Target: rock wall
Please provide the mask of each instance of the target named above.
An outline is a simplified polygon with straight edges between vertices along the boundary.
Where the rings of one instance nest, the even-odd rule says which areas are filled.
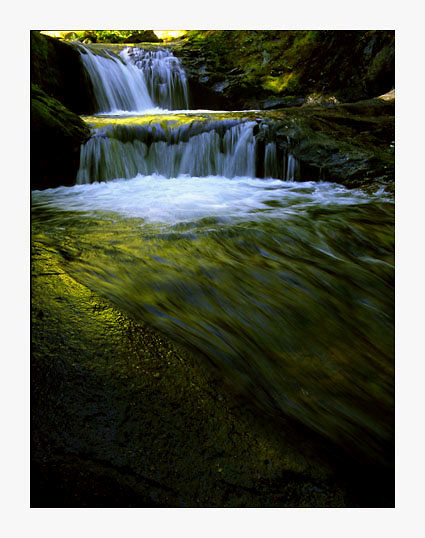
[[[393,31],[263,31],[237,30],[233,31],[189,31],[186,37],[173,45],[175,54],[179,56],[188,74],[197,106],[207,106],[211,100],[211,92],[216,95],[216,105],[232,110],[255,108],[266,109],[299,105],[311,99],[333,102],[348,102],[375,97],[394,89],[395,35]],[[205,88],[204,102],[198,88]]]

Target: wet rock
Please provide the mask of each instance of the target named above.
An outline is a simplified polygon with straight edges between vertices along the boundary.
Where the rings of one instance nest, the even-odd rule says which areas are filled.
[[[292,107],[301,106],[306,100],[302,97],[293,97],[287,96],[289,97],[277,98],[269,98],[264,100],[262,108],[265,110],[280,108]]]
[[[43,230],[35,224],[33,231],[33,269],[35,277],[33,281],[31,430],[32,434],[31,507],[264,507],[302,506],[331,507],[356,505],[330,465],[318,456],[322,442],[306,437],[288,424],[279,428],[264,417],[258,417],[247,407],[219,389],[219,381],[189,353],[146,326],[132,321],[124,314],[77,282],[62,270],[60,256],[44,245]],[[160,380],[154,378],[158,364],[173,364],[163,370]],[[58,295],[64,299],[60,304],[53,299]],[[42,321],[37,313],[41,310],[46,313]]]
[[[267,127],[257,138],[266,142],[273,137],[279,147],[286,150],[290,148],[291,153],[299,160],[301,167],[300,173],[303,180],[322,180],[340,183],[350,188],[362,188],[373,191],[384,186],[389,192],[393,192],[395,171],[394,152],[395,121],[394,114],[394,98],[389,97],[331,106],[310,106],[284,109],[272,112],[265,116],[269,118],[265,123]]]
[[[79,165],[80,153],[80,146],[90,137],[90,130],[81,118],[66,108],[57,100],[50,97],[37,86],[32,84],[31,93],[31,189],[41,189],[74,184]]]

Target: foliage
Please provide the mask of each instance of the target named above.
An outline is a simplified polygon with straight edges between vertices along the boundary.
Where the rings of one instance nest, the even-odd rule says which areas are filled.
[[[148,41],[146,42],[160,41],[153,32],[152,30],[73,30],[69,31],[47,31],[41,32],[67,41],[73,41],[77,40],[82,42],[91,43],[112,43],[135,42]]]

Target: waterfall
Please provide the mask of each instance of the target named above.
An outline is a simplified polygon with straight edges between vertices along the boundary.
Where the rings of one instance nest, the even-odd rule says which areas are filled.
[[[122,56],[128,64],[132,62],[144,73],[149,94],[156,106],[169,110],[184,109],[189,109],[188,90],[188,86],[186,76],[178,58],[175,57],[168,49],[146,50],[146,51],[136,47],[128,47],[122,51]]]
[[[136,176],[157,174],[166,177],[188,175],[197,177],[220,176],[231,178],[241,176],[297,180],[299,173],[299,166],[295,158],[285,149],[279,148],[274,139],[274,132],[266,122],[244,118],[225,117],[221,114],[197,114],[196,118],[182,113],[169,114],[170,110],[187,110],[189,106],[187,78],[179,61],[167,48],[157,48],[145,50],[137,47],[126,47],[118,53],[93,45],[88,46],[78,45],[84,65],[91,78],[98,105],[98,113],[111,118],[85,118],[92,128],[92,137],[81,149],[77,184],[84,184],[115,179],[129,179]],[[155,119],[147,121],[147,112],[156,112]]]
[[[136,176],[157,174],[166,177],[177,177],[181,175],[188,175],[196,177],[219,176],[231,178],[239,176],[259,177],[258,168],[264,169],[264,177],[295,180],[297,173],[297,162],[292,155],[278,150],[275,143],[269,143],[262,154],[260,145],[257,145],[254,133],[257,122],[242,120],[222,120],[218,121],[211,119],[187,121],[180,125],[176,125],[176,115],[172,120],[149,123],[133,118],[129,124],[125,119],[95,129],[92,137],[81,149],[77,183],[82,184],[115,179],[128,179]],[[264,165],[258,165],[264,159]]]
[[[167,49],[162,49],[147,51],[134,47],[126,47],[117,54],[111,50],[90,46],[79,45],[82,61],[91,79],[93,86],[98,108],[98,113],[104,114],[128,112],[142,112],[158,107],[171,110],[188,108],[188,94],[186,77],[178,59]]]

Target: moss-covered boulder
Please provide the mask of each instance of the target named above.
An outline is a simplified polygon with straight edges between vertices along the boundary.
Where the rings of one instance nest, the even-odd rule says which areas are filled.
[[[36,31],[31,31],[31,82],[39,86],[47,95],[56,99],[73,112],[77,114],[91,114],[95,112],[95,102],[92,84],[81,61],[79,52],[73,45],[42,34]]]
[[[148,42],[157,43],[164,41],[160,38],[151,30],[135,30],[130,33],[130,35],[122,40],[123,43],[150,43]]]
[[[58,100],[50,97],[36,85],[32,85],[31,90],[31,189],[41,189],[63,185],[74,185],[79,165],[80,146],[88,139],[90,133],[89,129],[79,116],[75,114],[62,105]]]
[[[394,71],[395,36],[393,31],[262,31],[237,30],[233,31],[190,31],[185,37],[174,44],[174,51],[181,59],[197,99],[196,106],[208,107],[212,91],[220,102],[217,106],[223,106],[227,109],[271,108],[286,99],[300,104],[312,98],[333,102],[350,102],[371,98],[394,89],[395,79]],[[205,98],[207,102],[200,101],[199,87],[206,89]]]

